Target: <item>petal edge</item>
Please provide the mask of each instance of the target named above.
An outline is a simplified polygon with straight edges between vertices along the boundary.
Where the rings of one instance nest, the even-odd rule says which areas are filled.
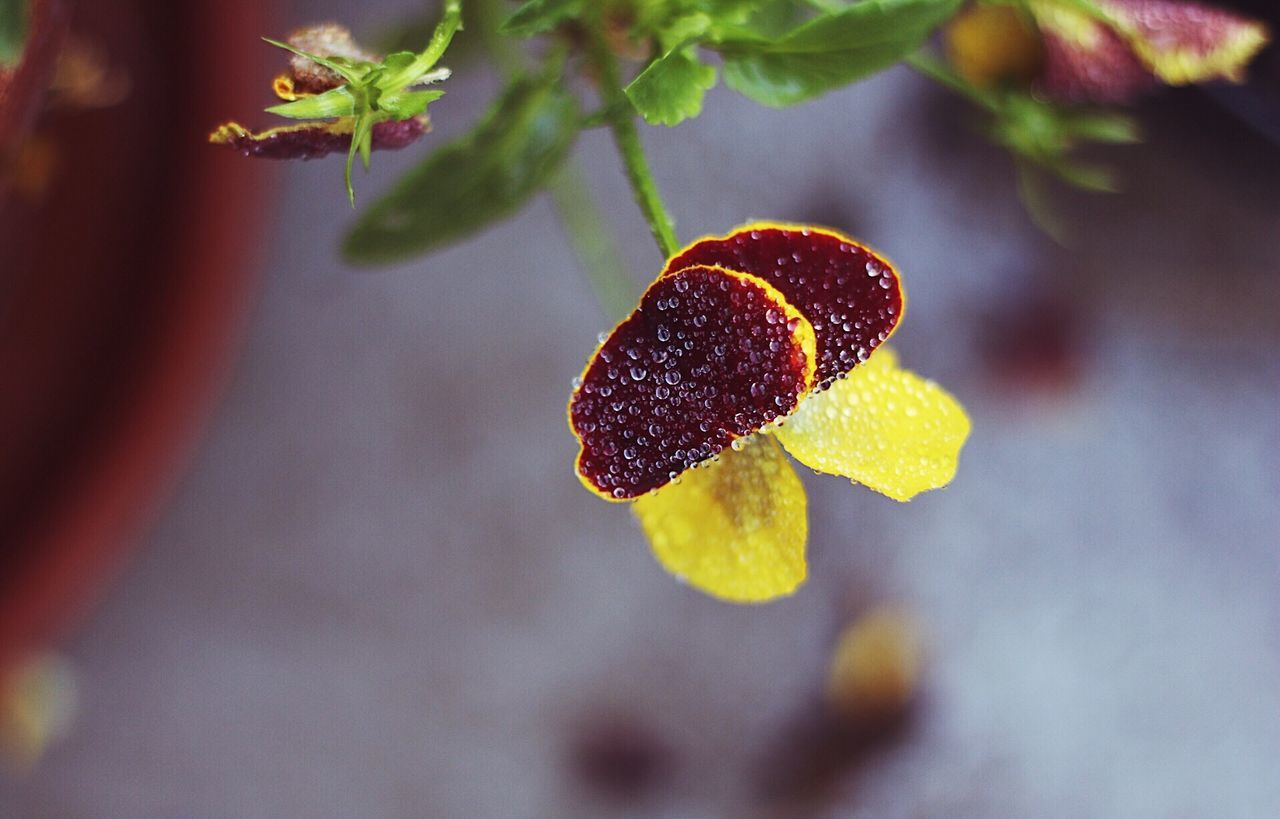
[[[899,501],[907,501],[921,492],[947,485],[955,475],[959,454],[970,432],[970,421],[960,404],[938,385],[898,366],[895,353],[883,347],[878,354],[823,392],[809,396],[774,434],[794,458],[817,471],[841,475]]]
[[[755,435],[739,448],[728,449],[715,461],[687,472],[679,481],[638,499],[632,509],[649,539],[655,557],[667,571],[705,593],[730,602],[757,604],[791,594],[806,580],[807,504],[804,488],[777,442],[767,435]]]

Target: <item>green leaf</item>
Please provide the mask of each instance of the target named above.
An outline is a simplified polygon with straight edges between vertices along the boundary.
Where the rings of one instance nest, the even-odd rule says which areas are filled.
[[[1055,161],[1046,162],[1045,166],[1065,182],[1080,189],[1102,193],[1114,193],[1118,191],[1114,175],[1109,169],[1101,166],[1061,158]]]
[[[1043,168],[1029,161],[1015,156],[1015,166],[1018,196],[1027,214],[1035,225],[1058,244],[1065,247],[1070,246],[1071,233],[1045,179],[1045,172]]]
[[[355,83],[360,81],[374,65],[368,62],[354,63],[344,58],[326,58],[295,47],[285,42],[263,37],[264,41],[273,46],[283,49],[328,69],[336,73],[348,83]]]
[[[962,0],[866,0],[813,19],[779,38],[756,36],[744,31],[730,32],[716,47],[723,53],[725,83],[735,90],[762,104],[779,107],[801,102],[888,67],[919,47],[931,32],[955,13]]]
[[[359,107],[359,102],[349,86],[345,85],[336,87],[318,95],[302,97],[298,99],[266,108],[266,112],[287,118],[304,119],[328,118],[354,115]]]
[[[1071,155],[1082,141],[1125,144],[1139,141],[1140,137],[1136,123],[1129,117],[1120,114],[1064,108],[1022,92],[1009,92],[1001,97],[995,107],[991,133],[995,141],[1007,147],[1015,156],[1040,166],[1068,184],[1081,189],[1100,192],[1114,192],[1116,188],[1114,176],[1107,168],[1078,161]]]
[[[0,0],[0,66],[16,65],[21,58],[24,48],[27,20],[27,0]]]
[[[730,6],[722,3],[722,10],[710,12],[714,18],[713,29],[720,35],[718,39],[729,39],[734,32],[752,38],[775,39],[794,29],[805,17],[809,9],[795,0],[758,0],[754,2]]]
[[[695,117],[701,112],[704,94],[716,84],[716,69],[698,61],[693,47],[687,46],[673,51],[654,61],[626,87],[625,92],[636,109],[648,123],[673,126],[688,118]]]
[[[472,133],[435,151],[427,160],[406,174],[393,190],[364,213],[344,242],[343,251],[348,260],[362,264],[390,263],[461,239],[516,211],[547,182],[566,156],[577,134],[579,114],[575,97],[564,88],[558,71],[548,77],[519,79],[507,89]]]
[[[435,101],[446,93],[441,90],[420,90],[418,91],[404,91],[397,94],[384,94],[380,101],[380,110],[393,119],[402,120],[424,113],[430,103]]]
[[[552,30],[566,20],[579,14],[584,10],[585,0],[528,0],[498,27],[500,33],[517,36],[528,37]]]
[[[712,26],[712,20],[707,14],[699,12],[678,17],[671,21],[659,34],[659,41],[664,51],[669,52],[682,46],[694,43],[703,37]]]
[[[1100,142],[1120,144],[1133,144],[1141,141],[1141,134],[1137,122],[1131,117],[1122,114],[1106,113],[1087,113],[1065,112],[1060,116],[1064,130],[1073,137]]]
[[[407,70],[417,58],[417,54],[411,51],[404,50],[387,54],[383,59],[381,64],[385,69],[398,72]]]

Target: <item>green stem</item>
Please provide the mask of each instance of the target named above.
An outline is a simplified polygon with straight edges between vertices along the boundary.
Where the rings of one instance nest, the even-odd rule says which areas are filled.
[[[611,231],[590,193],[574,157],[569,157],[564,166],[550,181],[547,188],[563,229],[572,248],[588,278],[594,295],[610,319],[621,319],[631,310],[637,299],[636,287],[612,239]],[[498,36],[498,28],[505,12],[492,0],[479,0],[472,4],[483,46],[501,73],[510,81],[525,71],[524,52]],[[563,59],[563,54],[552,58]]]
[[[919,73],[979,105],[993,111],[998,108],[998,103],[994,94],[974,86],[953,71],[932,54],[922,50],[907,56],[904,62]]]
[[[622,88],[617,60],[603,39],[597,24],[591,44],[591,58],[598,70],[604,107],[610,114],[609,123],[634,196],[664,257],[671,258],[679,248],[672,220],[657,189],[635,125],[634,111]]]
[[[580,169],[571,159],[549,185],[549,191],[559,218],[571,245],[587,275],[595,296],[610,318],[616,320],[626,316],[634,306],[638,296],[636,287],[612,239],[610,230],[592,199]]]

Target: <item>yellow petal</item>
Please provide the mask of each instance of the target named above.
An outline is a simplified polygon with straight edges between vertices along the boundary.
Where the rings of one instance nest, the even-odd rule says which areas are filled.
[[[896,354],[882,347],[869,360],[850,371],[845,379],[835,381],[827,391],[808,396],[775,434],[793,457],[817,471],[842,475],[902,502],[921,492],[948,484],[956,472],[959,452],[971,430],[968,417],[953,397],[934,383],[896,366]]]
[[[1056,0],[1032,0],[1030,8],[1037,24],[1043,32],[1052,34],[1070,44],[1086,51],[1095,51],[1105,43],[1106,30],[1101,22],[1073,5]]]
[[[756,435],[744,440],[742,449],[725,449],[717,460],[685,472],[680,479],[636,500],[633,509],[652,545],[655,556],[668,571],[706,593],[732,602],[761,602],[792,593],[806,578],[807,502],[803,487],[778,444],[768,435]]]

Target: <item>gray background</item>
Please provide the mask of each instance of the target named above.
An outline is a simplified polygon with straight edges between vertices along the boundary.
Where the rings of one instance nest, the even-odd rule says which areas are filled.
[[[742,816],[759,803],[758,776],[788,752],[778,741],[817,698],[833,636],[849,616],[884,601],[907,607],[921,620],[929,648],[921,702],[908,728],[839,778],[821,816],[1268,816],[1280,814],[1280,352],[1280,152],[1226,119],[1194,92],[1148,105],[1149,144],[1105,154],[1124,171],[1127,194],[1059,197],[1076,245],[1062,250],[1033,227],[1017,202],[1010,162],[967,127],[968,110],[899,68],[790,112],[765,111],[720,87],[699,121],[643,134],[683,240],[759,217],[827,222],[862,237],[898,262],[911,306],[895,342],[907,365],[948,385],[969,408],[975,427],[954,485],[903,506],[837,479],[810,475],[811,580],[793,599],[748,609],[718,603],[680,586],[657,567],[625,509],[593,500],[570,473],[575,448],[563,417],[570,382],[606,323],[544,197],[490,233],[428,258],[376,272],[345,269],[333,247],[351,218],[340,191],[340,159],[283,168],[273,239],[264,252],[262,289],[241,361],[195,464],[119,584],[65,648],[79,671],[83,707],[71,733],[28,778],[0,778],[0,814],[16,816]],[[984,339],[1046,302],[1077,377],[1052,387],[999,377],[1001,359]],[[599,791],[571,762],[584,737],[620,724],[646,738],[662,762],[648,788],[626,800]],[[577,154],[638,278],[655,275],[661,264],[625,186],[606,132],[584,133]],[[432,145],[465,129],[497,85],[473,68],[452,80],[428,144],[378,157],[358,189],[366,202]],[[366,5],[363,31],[417,5],[406,1]],[[296,20],[337,16],[337,2],[297,3]]]

